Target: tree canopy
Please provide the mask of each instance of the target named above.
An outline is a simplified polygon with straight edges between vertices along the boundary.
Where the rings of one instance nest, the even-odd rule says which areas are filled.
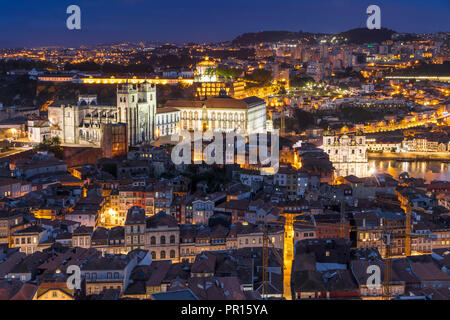
[[[304,87],[306,84],[310,83],[314,83],[315,81],[312,77],[306,76],[297,76],[290,81],[290,86],[293,87]]]
[[[256,70],[252,72],[252,73],[245,76],[245,80],[251,81],[248,86],[265,86],[270,85],[273,79],[271,71],[263,69],[256,69]]]
[[[218,68],[217,66],[216,72],[217,76],[227,79],[233,80],[237,78],[242,74],[242,70],[237,68],[230,68],[223,66],[219,66]]]
[[[63,149],[61,146],[61,142],[60,138],[57,136],[50,139],[44,141],[40,143],[33,148],[33,152],[38,153],[36,152],[43,151],[50,152],[54,154],[55,156],[56,157],[61,159],[63,156]]]

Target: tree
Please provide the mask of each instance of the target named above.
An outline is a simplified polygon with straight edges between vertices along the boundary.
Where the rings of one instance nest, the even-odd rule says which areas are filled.
[[[216,68],[210,67],[211,68],[207,68],[205,71],[205,75],[209,77],[210,78],[217,74]]]
[[[304,87],[308,84],[311,83],[315,83],[315,80],[312,78],[308,76],[298,76],[296,77],[290,81],[290,86],[293,87],[300,87],[298,88]]]
[[[245,79],[250,81],[254,83],[254,86],[269,86],[273,79],[271,71],[263,69],[257,69],[250,74],[245,76]],[[251,86],[251,83],[248,85]]]
[[[366,122],[372,120],[382,119],[386,114],[386,112],[379,112],[375,110],[370,110],[363,108],[350,104],[343,104],[339,107],[340,115],[340,119],[343,120],[350,121],[354,123]]]
[[[309,112],[300,109],[296,109],[295,112],[295,118],[297,122],[297,127],[299,131],[302,131],[306,129],[310,126],[313,126],[315,122],[314,116]]]
[[[286,132],[294,131],[299,133],[305,130],[310,127],[315,125],[315,118],[313,114],[309,112],[300,109],[296,109],[294,117],[287,117],[285,120],[285,126]],[[276,119],[274,122],[274,127],[280,128],[280,119]]]
[[[61,145],[61,140],[58,135],[48,140],[46,140],[40,143],[33,148],[33,152],[35,152],[35,153],[44,151],[45,152],[53,153],[55,157],[62,159],[63,157],[63,149]]]
[[[237,78],[242,74],[242,70],[241,70],[237,68],[230,68],[223,66],[219,66],[218,68],[217,66],[216,72],[217,76],[224,77],[222,78],[228,79],[232,81]]]

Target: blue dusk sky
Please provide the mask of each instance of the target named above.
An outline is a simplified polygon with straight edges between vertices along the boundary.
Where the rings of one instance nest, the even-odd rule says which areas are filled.
[[[382,26],[400,32],[425,33],[443,31],[450,32],[450,0],[379,0],[375,1],[355,0],[238,0],[219,1],[215,0],[95,0],[2,0],[0,12],[0,48],[60,45],[73,46],[130,41],[154,41],[180,43],[191,42],[216,42],[230,40],[245,32],[254,32],[266,30],[281,30],[335,33],[358,27],[365,27],[367,16],[365,12],[368,5],[375,4],[381,7]],[[81,30],[69,31],[66,27],[66,8],[73,3],[81,7]]]

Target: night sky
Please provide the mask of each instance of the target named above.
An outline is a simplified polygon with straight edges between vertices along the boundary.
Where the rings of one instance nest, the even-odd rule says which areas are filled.
[[[0,48],[58,45],[72,46],[129,41],[153,41],[183,43],[188,42],[214,42],[230,40],[243,33],[267,30],[282,30],[335,33],[358,27],[365,27],[367,16],[365,12],[368,5],[375,4],[381,6],[382,26],[401,32],[415,32],[422,33],[442,31],[450,32],[450,0],[379,0],[375,1],[355,0],[223,0],[93,0],[2,0],[0,6]],[[69,31],[66,27],[66,8],[73,3],[81,7],[82,21],[82,31]]]

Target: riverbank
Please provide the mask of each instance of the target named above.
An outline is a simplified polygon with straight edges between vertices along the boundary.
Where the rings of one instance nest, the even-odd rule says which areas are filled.
[[[400,160],[405,159],[409,160],[426,161],[450,161],[450,152],[403,152],[397,153],[389,152],[377,153],[373,152],[368,154],[368,160]]]
[[[443,162],[442,160],[429,160],[425,161],[419,160],[412,160],[404,161],[384,159],[373,159],[368,161],[369,167],[374,169],[376,173],[386,173],[396,178],[403,172],[407,172],[410,177],[419,178],[423,178],[428,183],[434,180],[446,181],[450,181],[450,163]]]

